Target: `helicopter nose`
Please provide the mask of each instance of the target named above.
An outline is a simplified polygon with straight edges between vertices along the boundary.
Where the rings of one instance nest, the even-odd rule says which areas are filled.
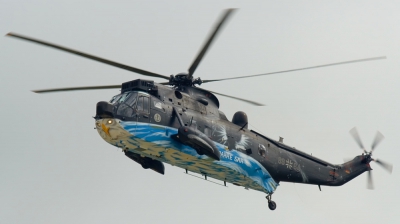
[[[110,104],[110,103],[103,101],[101,101],[97,103],[96,108],[96,118],[102,119],[103,118],[112,118],[114,117],[113,112],[113,105]]]

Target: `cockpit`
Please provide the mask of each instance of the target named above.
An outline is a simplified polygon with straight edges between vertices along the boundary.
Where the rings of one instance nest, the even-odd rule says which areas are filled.
[[[139,91],[131,91],[127,92],[114,96],[108,103],[113,106],[112,112],[115,118],[121,118],[125,120],[130,120],[135,119],[138,117],[145,118],[149,118],[150,110],[153,109],[163,112],[165,112],[162,101],[154,97],[147,93]]]

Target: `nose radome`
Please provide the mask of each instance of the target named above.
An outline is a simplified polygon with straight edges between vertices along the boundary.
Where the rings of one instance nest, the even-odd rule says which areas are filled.
[[[96,108],[96,117],[101,118],[112,118],[114,117],[113,112],[113,105],[110,104],[110,103],[103,101],[101,101],[97,103]]]

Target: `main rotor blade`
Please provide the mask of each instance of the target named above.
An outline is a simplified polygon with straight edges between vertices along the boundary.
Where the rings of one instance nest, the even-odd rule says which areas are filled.
[[[393,166],[392,165],[392,164],[385,162],[381,160],[376,159],[375,161],[374,159],[375,162],[381,166],[387,171],[390,173],[392,173]]]
[[[109,85],[107,86],[95,86],[77,87],[57,88],[53,89],[32,90],[32,92],[39,93],[57,92],[66,91],[71,91],[84,90],[88,90],[105,89],[110,89],[121,88],[121,85]]]
[[[119,63],[105,59],[85,53],[75,50],[58,45],[43,41],[25,36],[13,33],[8,33],[7,36],[13,37],[32,42],[50,47],[54,48],[74,54],[80,56],[87,58],[103,63],[116,67],[133,72],[146,76],[161,78],[169,80],[169,77],[140,69],[130,66]]]
[[[192,64],[189,68],[189,77],[190,79],[204,56],[206,53],[212,42],[215,38],[218,33],[218,32],[227,20],[231,14],[235,9],[227,9],[223,15],[221,19],[217,25],[215,26],[213,31],[211,35],[208,37],[207,42],[206,42],[201,50]]]
[[[372,176],[372,172],[370,171],[368,171],[367,184],[367,188],[371,190],[372,190],[374,189]]]
[[[226,97],[241,101],[257,106],[265,106],[265,105],[254,101],[248,100],[245,99],[232,96],[219,93],[212,91],[207,90],[210,92],[214,94],[220,95]]]
[[[257,106],[264,106],[266,105],[253,101],[247,100],[245,99],[232,96],[223,94],[208,90],[202,89],[202,90],[210,92],[214,94],[220,95],[226,97],[241,101]],[[158,84],[166,85],[170,85],[169,82],[163,82],[161,83]],[[200,89],[202,88],[196,87]]]
[[[386,56],[380,56],[382,57],[377,57],[361,59],[348,61],[334,63],[321,65],[308,67],[295,69],[280,71],[267,73],[254,75],[244,76],[228,78],[220,79],[208,80],[204,80],[201,82],[205,83],[219,81],[235,79],[239,79],[246,78],[261,76],[268,75],[283,73],[291,72],[296,71],[312,69],[331,66],[347,64],[354,63],[369,61],[377,60],[386,59]]]
[[[354,139],[362,150],[366,153],[367,153],[367,152],[364,147],[361,140],[357,130],[355,126],[354,128],[349,131],[351,135],[352,135]]]
[[[378,130],[374,140],[373,141],[373,142],[371,146],[371,151],[373,151],[376,147],[384,138],[384,137]]]

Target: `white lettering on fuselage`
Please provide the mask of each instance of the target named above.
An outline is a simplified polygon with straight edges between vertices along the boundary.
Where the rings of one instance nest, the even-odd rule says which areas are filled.
[[[244,164],[244,159],[236,156],[234,156],[230,153],[225,151],[223,151],[220,153],[220,157],[223,158],[234,161],[235,162],[239,163]]]
[[[301,169],[300,164],[299,164],[295,161],[294,163],[292,160],[283,158],[282,157],[278,157],[278,164],[283,165],[287,167],[287,169],[297,171],[295,172],[300,172]]]

